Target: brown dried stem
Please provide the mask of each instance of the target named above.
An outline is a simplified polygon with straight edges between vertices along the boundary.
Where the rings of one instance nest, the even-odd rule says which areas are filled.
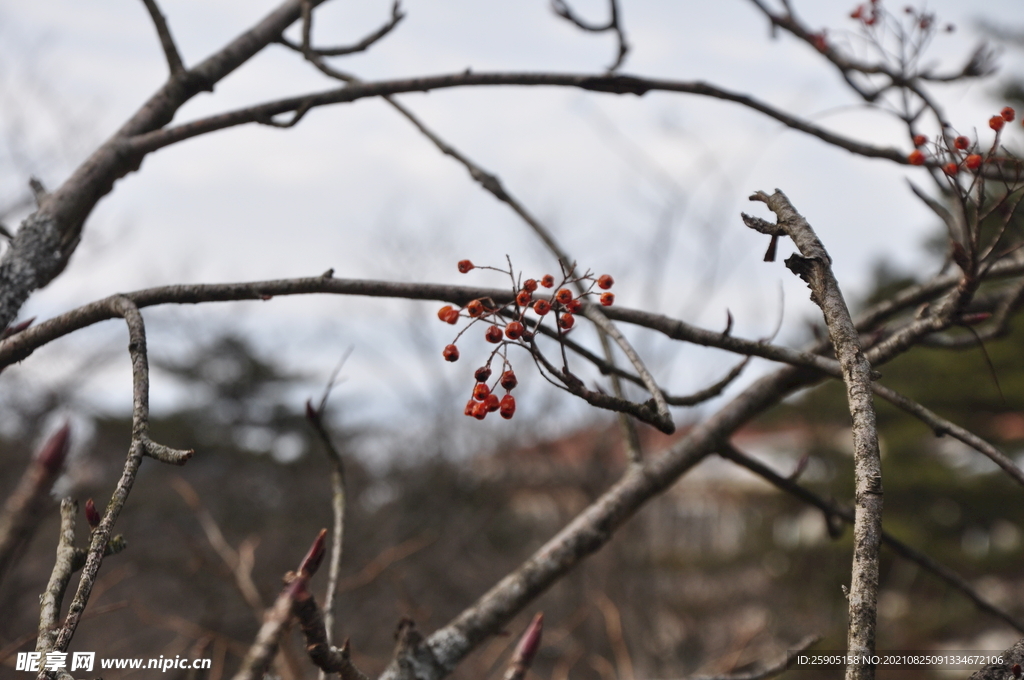
[[[849,623],[847,647],[850,654],[869,655],[874,653],[882,509],[882,481],[877,429],[872,397],[872,367],[861,348],[859,336],[831,268],[831,258],[807,221],[797,212],[784,194],[778,190],[771,196],[758,191],[750,199],[765,203],[778,218],[775,225],[743,215],[746,226],[775,235],[785,234],[793,240],[801,254],[787,258],[786,265],[810,286],[812,293],[811,298],[821,309],[842,369],[852,418],[855,472],[855,503],[854,550],[849,597]],[[846,680],[872,680],[875,666],[869,664],[849,664],[846,671]]]

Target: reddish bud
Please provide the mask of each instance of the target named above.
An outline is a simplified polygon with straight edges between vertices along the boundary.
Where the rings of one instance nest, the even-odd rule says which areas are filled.
[[[1015,663],[1011,668],[1011,671],[1015,679],[1016,678],[1020,678],[1022,674],[1022,669],[1020,664]]]
[[[959,171],[959,167],[957,163],[953,162],[949,162],[943,166],[943,170],[945,174],[952,177],[957,175]]]
[[[516,340],[521,337],[525,330],[524,325],[518,321],[513,321],[508,323],[505,329],[505,335],[511,340]]]
[[[551,304],[546,300],[541,299],[536,301],[533,305],[533,309],[538,315],[543,316],[550,312],[551,308]]]
[[[490,377],[492,373],[491,369],[487,366],[483,366],[476,370],[474,376],[476,381],[482,383],[487,381]]]
[[[490,325],[485,332],[485,339],[491,343],[497,343],[501,342],[503,335],[501,328],[494,325]]]
[[[1015,118],[1015,110],[1011,107],[1007,106],[1001,110],[1000,115],[1006,122],[1012,122]]]
[[[500,413],[501,417],[507,420],[512,418],[515,412],[516,406],[514,397],[510,394],[506,394],[500,401]]]
[[[37,455],[37,461],[49,474],[53,475],[59,472],[66,458],[69,449],[70,439],[70,425],[66,423],[46,441]]]
[[[315,574],[323,559],[326,552],[326,540],[327,529],[321,529],[299,567],[299,572],[300,576],[310,577]]]
[[[554,277],[549,274],[543,276],[541,280],[540,285],[546,288],[552,288],[554,285]]]
[[[528,306],[532,299],[532,296],[530,292],[526,290],[521,290],[516,297],[516,302],[518,306],[524,307]]]
[[[970,145],[970,138],[961,135],[956,137],[954,141],[954,146],[958,149],[963,150],[967,149]]]
[[[991,312],[980,312],[978,313],[966,314],[959,316],[959,322],[964,325],[974,325],[982,323],[992,317]]]
[[[500,386],[506,390],[512,390],[519,384],[516,376],[512,370],[508,370],[501,375]]]
[[[570,313],[567,312],[560,317],[558,324],[562,329],[567,330],[573,327],[574,323],[574,316]]]
[[[477,383],[474,387],[472,396],[475,401],[484,401],[491,393],[489,387],[484,383]]]
[[[555,300],[561,304],[566,305],[570,303],[573,299],[572,293],[567,289],[563,288],[558,290],[555,295]]]
[[[488,412],[493,412],[499,410],[499,401],[498,396],[492,393],[485,399],[483,403],[485,407]]]
[[[89,498],[85,504],[85,515],[90,528],[95,529],[101,523],[101,516],[96,507],[92,498]]]
[[[924,154],[919,150],[916,149],[910,153],[907,158],[908,162],[912,165],[920,166],[925,164],[926,158]]]
[[[982,157],[978,154],[971,154],[966,157],[964,163],[966,167],[971,170],[976,170],[982,163]]]
[[[610,306],[614,303],[615,295],[610,292],[604,292],[600,297],[600,304],[604,306]]]
[[[0,333],[0,340],[5,339],[23,331],[32,325],[36,317],[32,317],[28,319],[8,327]]]
[[[913,142],[915,146],[922,146],[927,143],[927,136],[920,134],[913,136]]]
[[[466,259],[458,262],[458,268],[459,272],[464,274],[470,271],[475,268],[474,264],[470,260]]]
[[[600,276],[597,282],[598,287],[604,290],[610,289],[613,285],[614,281],[613,277],[607,274],[603,274],[605,275]]]
[[[528,668],[531,664],[540,646],[543,628],[543,612],[538,612],[534,617],[518,643],[512,657],[511,662],[516,665],[521,667]]]
[[[472,317],[479,317],[484,311],[484,306],[481,300],[477,299],[478,300],[474,300],[467,304],[466,309],[467,313]]]
[[[523,282],[523,290],[532,293],[537,290],[538,284],[536,280],[532,279],[528,279]]]
[[[1006,121],[1001,115],[990,117],[989,122],[989,127],[996,131],[1000,131],[1003,127]]]
[[[454,362],[458,360],[460,355],[458,348],[453,344],[448,344],[444,349],[442,354],[445,360],[450,362]]]

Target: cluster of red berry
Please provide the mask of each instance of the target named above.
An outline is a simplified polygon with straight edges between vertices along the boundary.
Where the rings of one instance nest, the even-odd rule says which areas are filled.
[[[579,276],[571,272],[564,275],[553,296],[541,296],[536,293],[542,288],[551,289],[557,288],[555,276],[547,274],[539,279],[517,280],[510,267],[508,271],[491,267],[478,267],[469,260],[463,260],[458,263],[460,273],[467,273],[474,269],[489,269],[510,276],[513,281],[513,300],[503,305],[496,304],[489,298],[472,300],[462,309],[447,304],[438,311],[438,319],[454,326],[463,317],[471,321],[441,353],[448,362],[457,362],[461,355],[455,342],[478,320],[487,323],[484,335],[487,342],[498,345],[492,352],[486,364],[475,371],[476,385],[463,413],[481,420],[490,412],[498,411],[503,418],[511,419],[517,406],[510,392],[519,383],[509,364],[506,351],[508,345],[530,346],[535,334],[527,328],[526,316],[528,312],[536,313],[537,319],[531,323],[539,327],[548,313],[553,313],[557,330],[562,336],[575,326],[575,315],[582,310],[583,298],[596,295],[601,306],[611,306],[614,302],[614,294],[608,290],[614,283],[613,278],[606,274],[596,278],[588,272]],[[487,383],[492,374],[490,366],[495,357],[500,354],[504,369],[494,386],[489,387]],[[580,286],[584,291],[576,297],[569,288],[570,284]],[[499,385],[507,393],[499,400],[494,391]]]
[[[985,162],[993,157],[999,147],[999,136],[1006,123],[1011,122],[1015,119],[1015,110],[1008,106],[1002,109],[999,114],[992,116],[988,122],[989,127],[996,132],[995,140],[987,153],[979,153],[978,144],[962,134],[953,138],[951,144],[936,143],[934,157],[939,163],[943,159],[948,159],[942,166],[943,172],[950,177],[954,177],[963,169],[975,171]],[[918,147],[908,155],[907,160],[912,165],[925,165],[929,157]],[[918,134],[913,139],[915,146],[920,147],[926,146],[930,140],[924,135]]]

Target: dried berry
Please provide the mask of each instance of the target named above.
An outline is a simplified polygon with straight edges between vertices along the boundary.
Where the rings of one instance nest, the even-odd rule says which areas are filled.
[[[971,154],[966,157],[964,163],[966,167],[971,170],[976,170],[982,163],[982,157],[978,154]]]
[[[499,410],[499,401],[498,396],[492,393],[487,396],[483,403],[485,407],[488,412],[493,412]]]
[[[464,415],[469,416],[474,416],[475,409],[477,402],[471,398],[467,403],[464,410]]]
[[[440,320],[447,322],[449,313],[455,311],[451,305],[445,305],[438,311],[437,315]]]
[[[488,412],[487,405],[483,402],[476,402],[473,407],[473,411],[472,416],[479,420],[483,420],[486,416]]]
[[[910,153],[907,158],[908,162],[912,165],[918,165],[916,166],[924,165],[926,161],[925,155],[919,150],[915,150]]]
[[[516,297],[516,302],[518,306],[524,307],[528,306],[532,299],[532,296],[530,292],[526,290],[521,290]]]
[[[614,282],[613,277],[607,274],[603,274],[605,275],[600,276],[597,282],[598,287],[604,290],[608,290],[613,286]]]
[[[502,374],[500,382],[501,387],[509,391],[513,389],[519,384],[515,373],[511,370],[507,370]]]
[[[1015,110],[1011,107],[1007,106],[1002,109],[1000,113],[1001,117],[1007,122],[1012,122],[1015,117]]]
[[[550,312],[551,308],[551,304],[546,300],[541,299],[536,301],[533,305],[533,309],[538,315],[543,316]]]
[[[989,127],[994,130],[998,131],[1002,129],[1006,121],[1001,115],[990,117],[989,122]]]
[[[484,311],[484,306],[481,300],[477,299],[478,300],[474,300],[467,304],[466,309],[467,313],[472,317],[479,317]]]
[[[573,327],[574,323],[574,316],[570,313],[567,312],[559,318],[558,324],[562,329],[567,330]]]
[[[477,401],[482,401],[486,400],[487,396],[491,394],[489,387],[484,383],[478,383],[474,386],[473,393],[473,399]]]
[[[563,288],[558,290],[555,295],[555,300],[561,304],[565,305],[573,300],[572,292],[567,289]]]
[[[541,280],[540,285],[546,288],[552,288],[554,285],[554,277],[549,274],[543,276]]]
[[[615,295],[610,292],[604,292],[600,297],[600,304],[604,306],[610,306],[614,303]]]
[[[963,150],[967,149],[970,145],[970,138],[961,135],[956,137],[954,141],[954,146],[958,149]]]
[[[443,352],[443,356],[446,360],[450,362],[456,362],[459,358],[459,351],[457,347],[453,344],[449,344],[444,348]]]
[[[508,323],[505,329],[505,335],[511,340],[516,340],[520,338],[525,330],[524,325],[518,321],[513,321]]]
[[[959,167],[957,163],[953,162],[949,162],[943,166],[943,170],[945,174],[952,177],[957,175],[959,171]]]
[[[515,412],[516,404],[514,397],[510,394],[506,394],[500,401],[500,413],[501,417],[507,420],[512,418]]]
[[[579,313],[582,309],[582,305],[581,301],[577,298],[570,301],[566,306],[568,311],[574,314]]]
[[[503,335],[501,328],[494,325],[490,325],[485,332],[485,337],[488,342],[495,343],[501,342]]]
[[[484,366],[479,368],[475,371],[474,376],[476,381],[482,383],[486,382],[491,376],[491,370],[488,366]]]
[[[528,279],[523,282],[523,290],[532,293],[537,290],[538,284],[536,280],[532,279]]]
[[[925,135],[919,134],[913,137],[913,142],[915,146],[922,146],[927,143],[927,138]]]
[[[466,259],[458,262],[458,268],[459,272],[464,274],[470,271],[476,267],[470,260]]]

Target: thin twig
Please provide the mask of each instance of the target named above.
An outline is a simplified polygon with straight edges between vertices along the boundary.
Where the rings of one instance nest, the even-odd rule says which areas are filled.
[[[73,564],[75,553],[75,530],[78,505],[73,499],[67,498],[61,501],[60,509],[61,521],[60,534],[55,563],[46,588],[40,598],[40,615],[36,651],[43,653],[54,651],[63,599],[69,582],[74,570]]]
[[[690,676],[687,680],[765,680],[781,674],[786,671],[793,662],[796,656],[821,640],[823,636],[817,635],[809,635],[798,642],[781,657],[776,661],[759,669],[746,672],[733,673],[710,676]]]
[[[157,31],[170,71],[171,77],[181,77],[185,75],[186,71],[168,26],[165,18],[155,0],[143,0]]]

